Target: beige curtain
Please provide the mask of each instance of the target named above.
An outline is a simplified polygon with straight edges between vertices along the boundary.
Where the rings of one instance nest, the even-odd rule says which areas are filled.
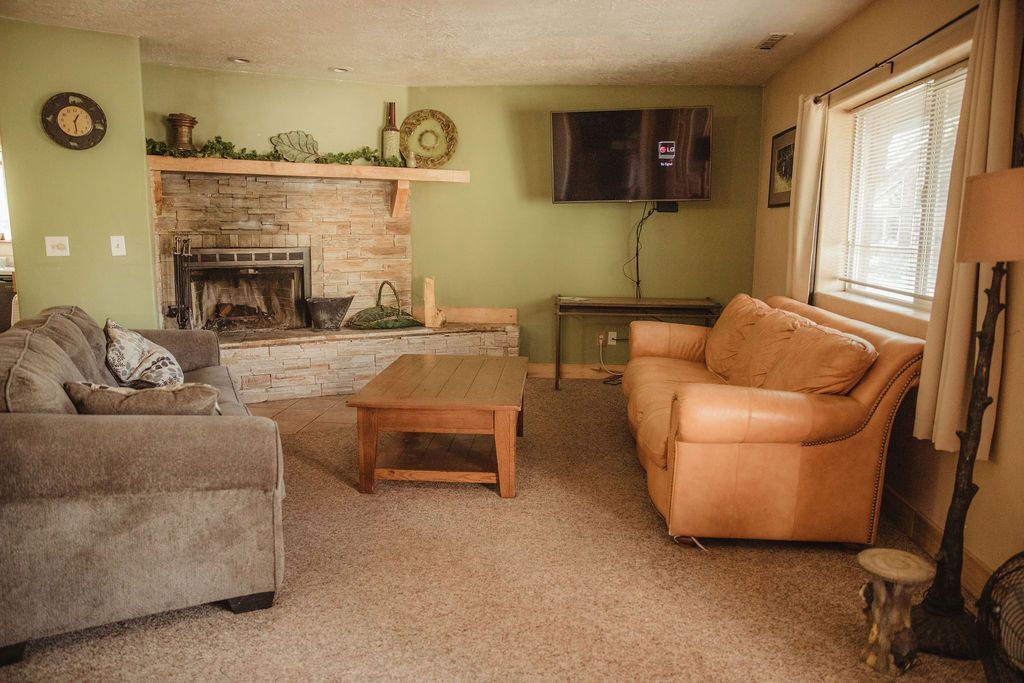
[[[825,136],[828,109],[826,99],[816,104],[813,96],[800,96],[794,151],[794,164],[789,221],[788,296],[804,303],[809,302],[812,286],[814,257],[819,215]]]
[[[977,15],[950,181],[950,185],[935,293],[927,335],[914,432],[915,437],[933,441],[937,450],[957,451],[960,445],[955,433],[964,426],[975,355],[974,334],[984,313],[985,289],[991,281],[991,264],[954,263],[963,188],[966,177],[982,173],[1010,168],[1016,93],[1021,51],[1020,21],[1024,16],[1020,0],[981,0]],[[1003,316],[1000,320],[988,391],[993,398],[998,398],[1002,364]],[[986,412],[978,458],[987,460],[998,411],[998,401]],[[1011,270],[1011,289],[1021,292],[1020,282],[1021,270]]]

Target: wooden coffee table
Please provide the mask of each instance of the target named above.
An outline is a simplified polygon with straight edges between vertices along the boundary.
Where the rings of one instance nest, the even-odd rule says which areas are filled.
[[[373,493],[376,479],[480,483],[497,483],[500,497],[515,497],[515,438],[522,433],[522,411],[527,362],[525,357],[402,355],[348,401],[346,405],[357,408],[360,484],[360,492]],[[422,433],[453,436],[399,440],[392,453],[384,453],[378,463],[378,437],[381,432]],[[482,446],[483,439],[470,435],[494,435]]]

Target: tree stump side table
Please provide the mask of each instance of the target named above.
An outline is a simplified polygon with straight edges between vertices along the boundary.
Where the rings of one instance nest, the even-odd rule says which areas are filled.
[[[917,654],[917,641],[911,626],[910,604],[915,588],[931,580],[935,574],[935,568],[929,561],[907,552],[893,549],[872,548],[860,552],[857,557],[861,566],[872,574],[872,580],[862,585],[861,595],[865,603],[864,612],[869,625],[867,643],[861,655],[862,660],[871,668],[882,674],[898,676],[913,665]]]

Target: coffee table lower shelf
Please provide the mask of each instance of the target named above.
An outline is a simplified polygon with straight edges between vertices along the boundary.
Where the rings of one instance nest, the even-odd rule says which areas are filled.
[[[498,484],[496,451],[493,438],[487,435],[411,433],[394,433],[382,436],[374,473],[377,480],[421,481],[463,483]]]

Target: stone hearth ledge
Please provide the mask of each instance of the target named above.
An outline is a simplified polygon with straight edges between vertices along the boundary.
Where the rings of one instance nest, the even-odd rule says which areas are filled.
[[[221,333],[221,363],[228,367],[236,388],[245,403],[353,393],[361,388],[399,356],[406,353],[468,355],[515,356],[519,354],[519,326],[512,324],[448,324],[439,329],[411,328],[388,330],[293,330]]]

